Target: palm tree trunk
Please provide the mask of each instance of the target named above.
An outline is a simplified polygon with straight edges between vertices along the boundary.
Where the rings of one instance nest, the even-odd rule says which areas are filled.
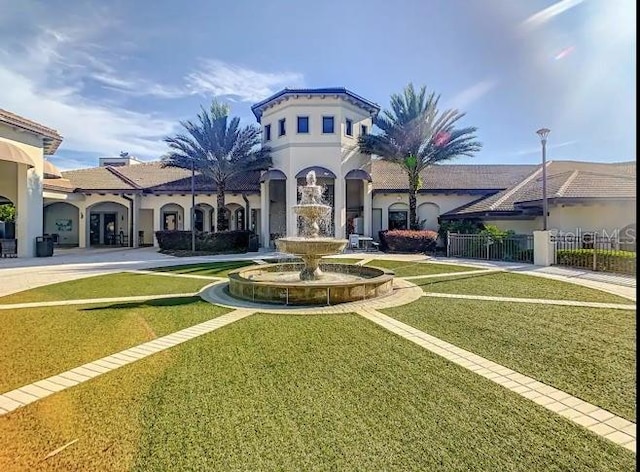
[[[411,174],[409,176],[409,229],[416,230],[420,229],[417,214],[417,192],[419,184],[419,176],[416,172],[415,175]]]
[[[228,228],[225,221],[225,188],[224,183],[218,181],[217,186],[217,231],[227,230]]]

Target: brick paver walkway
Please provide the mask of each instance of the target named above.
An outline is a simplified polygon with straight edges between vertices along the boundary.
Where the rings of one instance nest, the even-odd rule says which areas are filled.
[[[254,310],[239,309],[193,326],[111,355],[99,359],[62,373],[13,390],[0,395],[0,416],[23,406],[27,405],[50,395],[126,365],[208,333],[253,314]]]
[[[607,308],[629,310],[636,310],[636,304],[624,304],[599,302],[577,301],[566,300],[548,299],[520,298],[510,297],[488,296],[477,295],[425,292],[423,296],[428,297],[443,298],[476,300],[483,301],[496,301],[522,303],[545,304],[550,305],[573,306],[601,308]]]
[[[634,452],[636,451],[636,424],[629,421],[597,406],[496,363],[432,336],[373,309],[364,308],[358,311],[360,315],[386,329],[456,364],[474,372],[536,403],[553,412],[561,415],[601,436]]]

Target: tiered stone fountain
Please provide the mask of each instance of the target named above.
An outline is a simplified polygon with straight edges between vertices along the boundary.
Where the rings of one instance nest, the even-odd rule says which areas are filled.
[[[322,202],[322,187],[317,185],[315,172],[311,171],[306,175],[306,185],[300,188],[301,202],[293,207],[296,214],[303,219],[302,236],[281,238],[276,241],[277,248],[281,252],[297,256],[302,259],[303,263],[284,263],[253,266],[236,270],[229,274],[229,293],[234,297],[258,302],[281,303],[289,305],[304,305],[333,304],[373,298],[389,294],[393,289],[393,273],[383,269],[346,264],[320,262],[323,257],[341,252],[346,246],[348,240],[320,236],[320,222],[327,219],[331,212],[331,206]]]

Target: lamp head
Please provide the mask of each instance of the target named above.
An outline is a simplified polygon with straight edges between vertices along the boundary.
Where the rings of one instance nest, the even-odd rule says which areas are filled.
[[[550,133],[550,129],[544,128],[542,128],[535,132],[540,136],[542,142],[546,141],[546,139],[549,133]]]

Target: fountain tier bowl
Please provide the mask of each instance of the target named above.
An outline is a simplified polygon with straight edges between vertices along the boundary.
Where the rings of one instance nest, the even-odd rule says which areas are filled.
[[[346,264],[328,263],[320,263],[322,275],[318,280],[300,280],[300,273],[304,267],[304,263],[285,263],[281,264],[269,264],[238,269],[229,273],[229,291],[232,296],[249,301],[291,305],[333,305],[347,302],[368,300],[390,294],[393,289],[393,272],[378,268]]]
[[[275,240],[278,251],[289,254],[297,255],[302,257],[309,256],[320,257],[340,253],[346,247],[348,240],[344,239],[340,239],[319,237],[315,238],[293,237],[286,237]]]

